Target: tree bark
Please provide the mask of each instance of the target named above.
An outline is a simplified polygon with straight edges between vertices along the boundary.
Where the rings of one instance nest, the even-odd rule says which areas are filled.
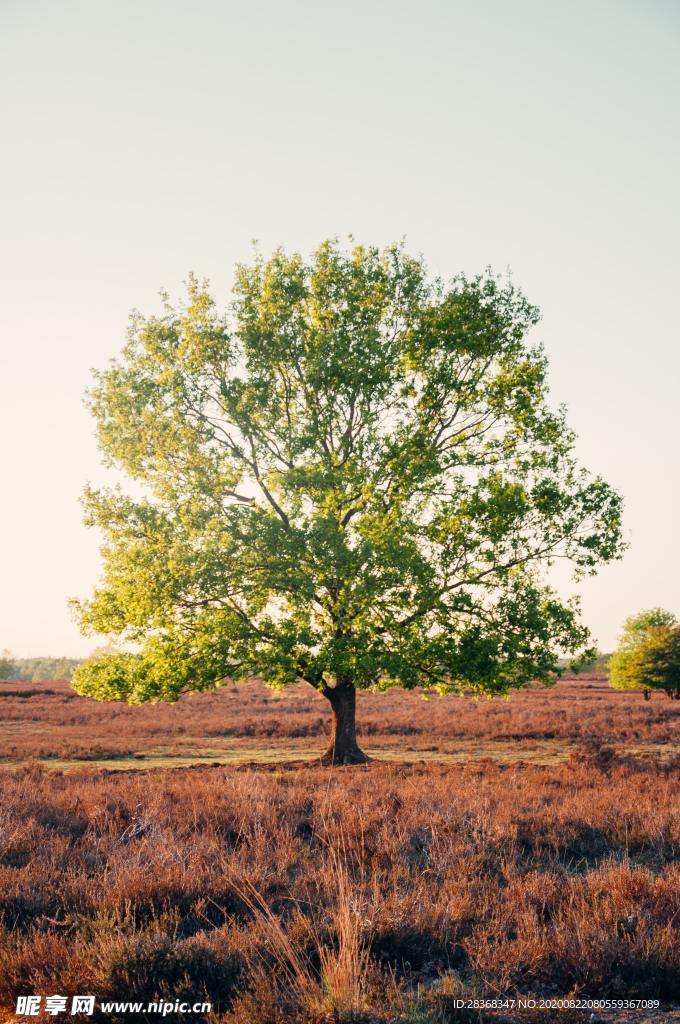
[[[365,763],[371,759],[358,747],[356,737],[356,690],[354,684],[348,681],[340,681],[333,687],[327,687],[323,692],[331,704],[332,714],[332,727],[329,747],[321,759],[322,764],[336,765],[341,764],[347,765]]]

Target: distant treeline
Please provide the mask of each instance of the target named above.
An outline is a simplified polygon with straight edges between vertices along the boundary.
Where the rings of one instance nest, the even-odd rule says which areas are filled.
[[[14,658],[8,652],[0,653],[0,679],[33,681],[46,680],[71,679],[74,668],[85,659],[55,657]],[[583,666],[580,671],[592,673],[607,673],[611,654],[598,653],[597,657]],[[565,658],[562,665],[564,669],[569,670],[569,661]]]
[[[591,672],[608,672],[611,655],[610,653],[599,653],[597,657],[591,662],[585,670]]]
[[[6,654],[0,654],[0,679],[24,680],[28,681],[45,680],[70,679],[74,669],[82,659],[59,657],[16,658]]]
[[[606,653],[598,652],[597,656],[590,661],[583,664],[580,669],[581,673],[585,672],[590,673],[607,673],[609,668],[609,662],[611,657],[611,653]],[[571,664],[570,659],[563,659],[561,664],[564,669],[569,670]]]

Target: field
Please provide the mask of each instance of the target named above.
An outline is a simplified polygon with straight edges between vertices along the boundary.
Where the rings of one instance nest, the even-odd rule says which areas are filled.
[[[184,699],[175,706],[135,708],[98,704],[74,695],[65,683],[0,683],[0,1005],[9,1010],[20,993],[97,993],[100,999],[208,999],[218,1008],[204,1019],[233,1024],[296,1024],[350,1020],[398,1024],[437,1022],[590,1020],[592,1011],[468,1010],[456,1004],[473,998],[564,997],[661,999],[664,1010],[597,1010],[594,1020],[680,1020],[680,708],[675,701],[611,692],[602,678],[588,677],[515,695],[510,701],[424,700],[417,694],[359,695],[360,742],[376,760],[364,768],[329,769],[300,763],[323,750],[328,713],[326,701],[306,687],[275,695],[256,683]],[[98,1020],[149,1020],[152,1015],[108,1014]]]
[[[134,707],[116,703],[102,704],[76,695],[66,682],[7,682],[0,682],[0,765],[11,769],[37,759],[49,767],[70,771],[87,765],[113,769],[168,767],[205,763],[279,762],[311,758],[326,746],[330,715],[329,703],[304,683],[277,693],[254,681],[242,686],[229,685],[217,691],[183,697],[177,704]],[[680,754],[680,704],[658,696],[646,703],[639,693],[613,693],[602,675],[563,680],[552,690],[537,688],[515,694],[510,700],[474,700],[449,697],[423,700],[421,695],[396,689],[381,695],[363,693],[358,696],[358,729],[363,747],[374,757],[409,761],[432,760],[448,763],[490,760],[502,763],[556,764],[567,761],[578,747],[594,743],[614,746],[617,752],[666,759]]]

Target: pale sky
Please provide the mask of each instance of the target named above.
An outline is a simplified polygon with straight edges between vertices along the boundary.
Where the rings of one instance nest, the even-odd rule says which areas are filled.
[[[80,637],[66,606],[68,596],[87,596],[98,575],[98,538],[82,525],[78,497],[85,481],[105,481],[82,397],[93,368],[119,353],[130,310],[156,311],[160,286],[176,295],[189,270],[210,278],[219,303],[227,305],[234,262],[250,259],[253,238],[265,254],[277,245],[308,252],[325,236],[353,234],[359,242],[384,244],[405,236],[409,251],[424,254],[434,274],[506,269],[544,313],[535,335],[548,349],[554,400],[567,402],[583,462],[623,491],[629,550],[624,559],[579,586],[585,617],[602,649],[611,649],[624,616],[654,604],[680,612],[678,388],[680,373],[677,303],[680,224],[680,7],[671,0],[513,0],[411,0],[304,0],[244,2],[209,0],[0,0],[0,165],[3,179],[0,201],[0,644],[18,655],[85,655],[97,644]]]

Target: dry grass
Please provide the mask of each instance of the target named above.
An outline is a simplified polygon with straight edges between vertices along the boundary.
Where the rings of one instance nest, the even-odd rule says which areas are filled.
[[[95,993],[102,999],[207,999],[215,1004],[214,1024],[317,1024],[348,1020],[409,1024],[478,1020],[456,1009],[455,998],[467,995],[532,994],[647,997],[680,1002],[680,759],[674,758],[679,708],[671,701],[610,692],[600,679],[588,679],[517,695],[509,702],[422,701],[415,694],[360,695],[365,744],[387,753],[412,746],[411,765],[376,761],[364,768],[332,770],[301,765],[205,767],[126,773],[96,770],[92,759],[106,753],[136,764],[182,764],[222,741],[229,757],[272,747],[304,756],[322,745],[326,709],[322,699],[300,688],[279,697],[256,685],[197,697],[176,707],[138,708],[96,705],[53,683],[31,696],[1,698],[5,768],[0,771],[0,1008],[12,1006],[18,993]],[[467,760],[437,764],[441,751]],[[55,767],[81,764],[75,775]],[[531,763],[537,750],[551,763]]]
[[[364,769],[195,769],[130,775],[93,772],[70,776],[36,767],[3,773],[0,834],[0,1003],[9,1005],[19,992],[95,992],[102,998],[210,998],[219,1008],[218,1020],[239,1024],[350,1020],[450,1020],[446,991],[458,992],[623,995],[680,1000],[680,780],[676,766],[620,758],[604,749],[557,767],[371,765]]]
[[[264,950],[256,946],[247,958],[251,991],[258,988],[268,990],[269,998],[275,992],[275,1005],[296,1017],[301,1009],[313,1017],[323,1017],[330,1010],[335,1018],[345,1021],[355,1019],[367,1006],[367,981],[372,972],[370,945],[365,926],[365,897],[354,885],[344,842],[341,849],[329,848],[329,888],[333,888],[332,915],[334,938],[330,942],[313,917],[307,916],[291,896],[296,909],[285,923],[272,909],[263,895],[249,881],[236,877],[233,881],[234,889],[252,915],[255,930],[264,936]]]

